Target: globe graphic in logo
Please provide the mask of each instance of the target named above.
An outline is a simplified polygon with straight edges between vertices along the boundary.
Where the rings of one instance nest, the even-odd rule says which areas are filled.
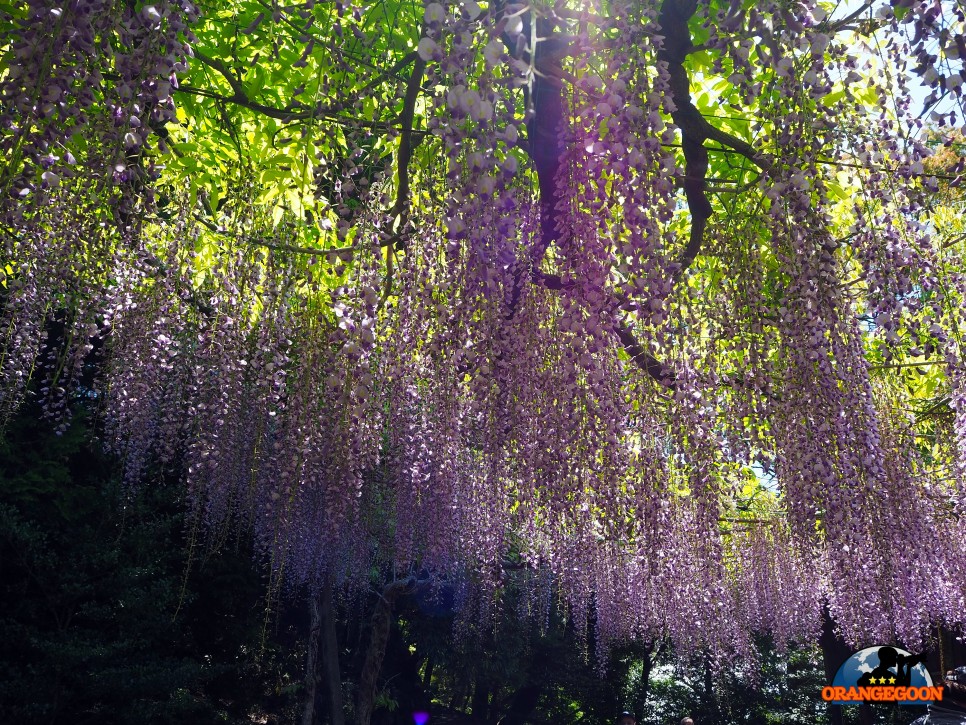
[[[846,660],[838,670],[832,683],[833,687],[867,687],[874,686],[887,687],[891,686],[932,687],[933,683],[931,676],[918,657],[901,648],[886,646],[873,646],[858,651]],[[905,705],[924,705],[921,701],[907,701],[898,703]],[[853,702],[834,700],[833,704],[841,705],[854,704]]]

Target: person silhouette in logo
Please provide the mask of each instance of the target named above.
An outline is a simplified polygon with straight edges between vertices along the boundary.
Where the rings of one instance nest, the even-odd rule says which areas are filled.
[[[917,660],[913,658],[900,657],[896,649],[892,647],[885,646],[878,648],[879,665],[870,672],[864,673],[857,682],[860,687],[880,686],[909,686],[911,682],[911,669]],[[895,668],[894,672],[891,668]]]

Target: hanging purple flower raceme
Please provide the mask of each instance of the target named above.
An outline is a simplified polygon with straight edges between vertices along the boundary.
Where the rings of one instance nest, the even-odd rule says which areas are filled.
[[[0,419],[6,419],[22,401],[31,377],[38,378],[40,402],[45,414],[55,420],[64,421],[70,415],[67,399],[79,381],[85,359],[93,348],[93,341],[99,337],[104,298],[110,286],[117,246],[122,243],[123,235],[99,223],[95,203],[78,201],[70,191],[75,187],[73,183],[51,193],[41,206],[26,205],[8,218],[4,236],[4,258],[9,260],[5,280],[9,292],[4,301],[0,337]]]
[[[966,16],[960,4],[948,1],[920,2],[913,0],[892,0],[875,8],[875,21],[887,24],[891,33],[901,42],[902,53],[898,67],[899,75],[914,74],[922,85],[930,89],[922,109],[911,109],[917,115],[929,114],[929,119],[941,126],[956,126],[959,121],[966,121],[966,111],[962,90],[966,77],[963,61],[966,57],[966,44],[963,33]]]
[[[778,647],[784,648],[793,642],[817,641],[821,627],[821,608],[829,581],[814,561],[806,559],[806,552],[799,548],[780,518],[756,520],[746,524],[735,521],[728,547],[732,557],[730,565],[737,612],[750,632],[771,632]]]
[[[510,32],[505,24],[488,15],[483,25],[484,36],[476,30],[479,7],[464,12],[458,4],[449,10],[437,3],[430,3],[425,11],[426,35],[420,42],[418,52],[427,65],[427,77],[441,81],[445,91],[434,99],[437,112],[430,121],[430,130],[441,139],[448,169],[447,178],[460,181],[451,195],[446,220],[447,235],[450,240],[449,254],[455,257],[458,247],[465,244],[470,248],[468,280],[492,296],[503,286],[509,287],[510,275],[519,242],[520,207],[512,181],[519,166],[520,152],[516,150],[520,134],[513,96],[519,92],[522,73],[526,70],[518,59],[507,65],[500,31]],[[466,70],[482,52],[484,60],[482,73],[470,79]]]
[[[11,69],[0,83],[5,112],[0,118],[0,146],[9,162],[0,178],[0,192],[19,201],[58,186],[62,178],[78,174],[99,177],[113,174],[116,183],[129,183],[142,174],[137,159],[152,130],[175,118],[172,93],[177,84],[176,73],[186,70],[187,42],[192,39],[188,25],[199,17],[192,3],[163,1],[138,7],[97,0],[82,0],[69,3],[31,2],[28,11],[14,26]],[[80,145],[70,143],[74,136],[96,135],[99,143]],[[84,148],[91,158],[77,158]],[[104,98],[94,89],[104,87]]]
[[[111,352],[104,376],[107,382],[103,403],[107,445],[124,460],[126,483],[133,485],[143,480],[152,461],[156,460],[163,467],[169,466],[180,451],[179,442],[183,440],[183,402],[189,373],[183,362],[193,351],[199,311],[184,292],[192,288],[180,256],[181,249],[178,239],[181,234],[191,234],[183,218],[175,227],[163,261],[151,256],[144,259],[119,259],[115,269],[117,284],[106,301],[103,322],[106,342]]]

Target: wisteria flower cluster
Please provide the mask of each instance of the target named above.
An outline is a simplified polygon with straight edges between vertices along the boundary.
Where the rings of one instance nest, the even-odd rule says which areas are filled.
[[[934,4],[895,2],[861,16],[836,18],[814,0],[757,3],[633,2],[542,5],[433,1],[418,9],[389,123],[337,115],[359,103],[327,77],[325,102],[274,108],[244,93],[244,78],[222,74],[239,87],[219,101],[289,122],[344,121],[328,144],[347,153],[314,166],[318,205],[309,211],[260,207],[254,180],[215,210],[161,169],[181,76],[187,72],[197,11],[185,1],[129,4],[36,1],[17,25],[0,91],[3,290],[0,294],[0,416],[9,416],[31,395],[58,424],[67,425],[73,396],[85,395],[101,406],[107,445],[122,458],[130,486],[178,474],[201,530],[213,535],[235,525],[253,532],[279,583],[365,580],[373,564],[473,582],[480,601],[497,601],[509,567],[525,572],[531,613],[546,613],[548,597],[560,596],[580,627],[593,619],[600,648],[629,637],[672,640],[680,652],[754,658],[753,634],[768,631],[780,645],[817,638],[826,609],[849,642],[924,644],[932,626],[966,624],[966,365],[962,337],[966,271],[933,238],[929,138],[914,138],[906,87],[850,49],[849,32],[886,32],[890,63],[916,62],[925,80],[959,99],[957,16]],[[903,377],[907,367],[934,370],[952,417],[949,446],[930,441]],[[349,5],[327,22],[308,3],[299,17],[309,56],[322,52],[309,30],[370,43]],[[393,153],[388,172],[362,169],[379,131]],[[299,231],[322,218],[321,247],[306,247]],[[326,72],[349,72],[350,55],[341,44]],[[927,50],[939,38],[941,61]]]

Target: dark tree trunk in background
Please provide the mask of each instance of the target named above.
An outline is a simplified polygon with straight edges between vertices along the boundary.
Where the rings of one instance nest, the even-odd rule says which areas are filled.
[[[345,725],[344,706],[342,692],[335,610],[333,604],[332,585],[327,581],[321,592],[320,602],[322,630],[321,634],[322,646],[322,672],[329,709],[329,719],[330,725]]]
[[[392,617],[390,635],[382,667],[381,680],[387,682],[388,696],[397,703],[392,715],[377,710],[373,717],[373,723],[377,722],[381,713],[386,716],[385,722],[392,722],[401,725],[413,725],[412,712],[431,710],[431,697],[426,694],[421,667],[426,658],[413,646],[418,646],[418,636],[415,643],[399,625],[399,620],[407,615],[400,613],[400,617]]]
[[[823,629],[819,641],[823,655],[823,661],[827,683],[831,684],[838,669],[851,654],[851,650],[841,638],[836,635],[834,622],[826,606],[823,610]],[[841,706],[829,704],[828,709],[828,714],[830,725],[843,725],[843,715]]]
[[[926,651],[928,658],[926,665],[928,671],[932,674],[936,685],[944,677],[946,672],[956,667],[966,665],[966,637],[959,637],[955,629],[948,629],[941,627],[932,627],[932,640],[935,641],[935,646]]]
[[[347,678],[355,682],[364,665],[366,652],[365,646],[366,642],[366,617],[362,611],[358,611],[352,616],[346,616],[347,624],[345,641],[347,649],[350,654],[349,661],[346,666]]]
[[[510,701],[506,715],[499,721],[500,725],[527,725],[531,720],[531,715],[539,703],[543,690],[543,683],[531,683],[522,687],[515,692]]]
[[[706,657],[704,667],[704,694],[706,712],[710,713],[714,723],[720,721],[720,710],[717,696],[714,689],[714,672],[710,657]]]
[[[473,694],[471,707],[473,722],[482,724],[487,722],[489,700],[489,688],[487,683],[482,679],[477,681]]]
[[[328,721],[330,725],[345,725],[337,640],[335,614],[333,604],[331,585],[327,580],[321,590],[309,597],[310,625],[305,681],[306,696],[301,725],[314,725],[318,722],[317,705],[319,698],[319,685],[321,681],[328,706]]]
[[[370,622],[370,636],[365,659],[359,678],[356,701],[356,716],[355,725],[370,725],[376,696],[378,692],[378,680],[389,639],[393,609],[396,599],[414,582],[410,580],[391,582],[383,590],[377,601]]]
[[[635,697],[634,704],[637,716],[641,717],[646,710],[649,693],[649,678],[655,664],[662,651],[661,647],[653,643],[645,646],[642,661],[642,670],[640,683]]]
[[[321,628],[321,608],[318,594],[312,593],[309,598],[310,628],[307,651],[307,660],[305,678],[305,687],[306,691],[305,702],[302,719],[302,725],[315,725],[318,677],[318,665],[319,643]]]

